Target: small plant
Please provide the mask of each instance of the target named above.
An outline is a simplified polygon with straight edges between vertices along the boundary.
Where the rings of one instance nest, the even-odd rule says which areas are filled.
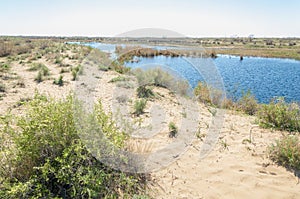
[[[38,83],[42,82],[43,80],[43,74],[40,70],[34,80]]]
[[[69,70],[67,69],[61,68],[60,73],[61,74],[69,72]]]
[[[135,87],[134,86],[132,82],[126,81],[124,82],[118,82],[116,86],[119,87],[127,89],[131,89]]]
[[[246,94],[243,94],[242,98],[238,100],[237,105],[237,109],[246,113],[246,114],[253,115],[257,112],[258,108],[258,104],[256,100],[249,90]]]
[[[50,74],[48,67],[41,63],[35,63],[27,70],[30,71],[41,71],[43,76],[46,76]]]
[[[10,65],[5,63],[6,64],[1,64],[0,67],[0,72],[6,72],[11,68]]]
[[[225,140],[221,140],[220,143],[223,151],[224,150],[229,150],[229,144],[225,141],[227,140],[223,141]]]
[[[63,59],[61,57],[57,56],[55,59],[55,62],[53,63],[60,65],[62,64]]]
[[[80,65],[76,66],[76,67],[72,69],[72,81],[75,81],[77,79],[78,73],[80,76],[83,72],[83,70],[81,66],[81,65]]]
[[[127,78],[123,76],[118,76],[113,78],[108,82],[111,83],[123,81],[127,81]]]
[[[169,137],[172,138],[177,137],[178,131],[178,129],[174,122],[170,122],[168,126],[169,128]]]
[[[144,113],[144,110],[146,106],[146,102],[148,102],[144,99],[139,100],[135,101],[134,108],[134,114],[138,116]]]
[[[99,70],[104,71],[108,71],[109,69],[109,67],[103,65],[99,65]]]
[[[281,139],[276,141],[274,145],[273,143],[269,148],[269,158],[278,164],[286,167],[295,169],[300,170],[300,141],[298,137],[296,136],[286,136]]]
[[[140,98],[149,98],[154,96],[154,95],[153,91],[149,88],[148,88],[145,86],[139,86],[137,89],[137,96]]]
[[[206,135],[203,133],[201,133],[201,130],[200,127],[196,133],[196,137],[201,141],[203,141]]]
[[[128,99],[127,95],[122,95],[120,96],[119,96],[116,98],[118,102],[118,103],[122,103],[123,104],[127,102],[128,100]]]
[[[63,76],[61,75],[60,74],[59,78],[53,81],[53,84],[60,86],[63,86],[64,85]]]
[[[300,132],[300,108],[298,104],[294,103],[289,104],[284,101],[284,98],[278,98],[280,99],[276,99],[272,100],[270,104],[262,105],[258,112],[258,114],[259,122],[260,126],[267,128],[275,128],[281,130],[295,131]]]
[[[2,93],[6,91],[6,86],[2,83],[0,81],[0,92],[2,92]]]

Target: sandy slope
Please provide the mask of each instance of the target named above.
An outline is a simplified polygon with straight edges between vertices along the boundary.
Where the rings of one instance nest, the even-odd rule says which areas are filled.
[[[199,149],[201,146],[201,142],[195,141],[189,151],[181,158],[167,168],[153,174],[153,178],[157,184],[154,187],[155,193],[155,198],[300,198],[300,187],[298,178],[284,168],[275,165],[266,157],[265,152],[267,145],[273,141],[280,133],[279,132],[273,133],[269,131],[256,128],[252,129],[252,143],[245,141],[249,136],[250,129],[252,125],[251,123],[254,119],[250,117],[230,114],[226,114],[226,122],[221,132],[220,138],[228,143],[228,148],[225,149],[221,143],[217,144],[213,152],[203,159],[199,159]]]
[[[155,198],[168,198],[172,199],[177,198],[300,198],[300,189],[299,178],[289,171],[282,167],[276,165],[269,160],[266,154],[267,147],[283,133],[259,128],[255,123],[256,118],[231,111],[226,112],[223,125],[218,140],[211,153],[205,158],[200,159],[200,152],[211,124],[212,120],[212,115],[209,111],[203,104],[197,104],[200,108],[199,126],[200,130],[200,138],[195,137],[193,142],[186,153],[176,159],[176,161],[167,167],[151,173],[153,182],[150,183],[149,188],[151,195]],[[102,92],[100,95],[109,110],[113,94],[114,85],[104,84],[113,77],[117,77],[115,73],[108,72],[100,82],[106,88],[106,92]],[[175,102],[168,101],[169,95],[164,92],[164,99],[155,103],[158,104],[163,104],[163,100],[168,102],[162,106],[167,110],[176,110],[167,114],[172,119],[182,108],[174,105]],[[154,136],[151,138],[152,142],[161,142],[165,139],[165,144],[175,141],[167,137],[167,131],[165,128],[161,136]],[[140,142],[137,147],[139,152],[144,152],[144,142]],[[179,125],[182,118],[177,115],[175,120]],[[154,148],[159,146],[152,145],[150,151],[155,151]],[[155,90],[159,93],[163,90]]]
[[[234,113],[228,111],[225,116],[223,126],[217,143],[210,154],[204,158],[200,160],[200,151],[209,129],[211,125],[212,115],[207,108],[202,104],[198,104],[199,110],[199,119],[198,123],[200,130],[199,138],[194,137],[192,144],[188,147],[188,151],[180,157],[174,157],[174,162],[166,167],[151,173],[152,182],[149,183],[149,193],[155,198],[259,198],[300,198],[300,191],[299,178],[285,168],[274,165],[266,156],[266,152],[267,146],[277,138],[281,136],[281,132],[273,132],[259,128],[254,125],[255,118]],[[152,101],[147,105],[146,112],[142,117],[142,125],[146,126],[150,123],[149,118],[151,115],[151,107],[156,104],[160,105],[165,111],[166,117],[164,123],[159,124],[163,126],[160,130],[160,133],[151,138],[151,141],[143,141],[132,144],[132,140],[128,145],[128,149],[133,151],[146,153],[155,151],[178,138],[169,138],[167,125],[169,121],[174,121],[179,124],[182,117],[182,105],[172,98],[172,96],[165,89],[156,89],[155,91],[161,94],[159,99]],[[34,80],[35,72],[30,72],[26,70],[28,66],[22,66],[18,64],[13,64],[12,70],[19,76],[25,84],[25,88],[10,88],[1,102],[0,105],[1,114],[13,107],[20,98],[31,97],[36,89],[43,93],[47,93],[52,96],[61,97],[67,95],[69,91],[74,89],[74,82],[70,81],[71,77],[70,73],[64,74],[64,79],[68,81],[62,88],[52,84],[52,80],[46,80],[38,85]],[[108,83],[108,81],[114,77],[119,76],[114,72],[99,72],[98,85],[94,91],[96,96],[102,100],[104,107],[107,111],[112,111],[112,105],[118,103],[115,98],[118,94],[127,93],[129,98],[126,105],[130,106],[137,97],[126,89],[117,90],[116,83]],[[60,69],[51,62],[44,60],[38,60],[47,65],[51,71],[52,77],[57,79]],[[132,110],[122,113],[124,117],[135,119],[131,114]],[[18,107],[13,110],[18,112]],[[194,133],[199,130],[195,129]]]

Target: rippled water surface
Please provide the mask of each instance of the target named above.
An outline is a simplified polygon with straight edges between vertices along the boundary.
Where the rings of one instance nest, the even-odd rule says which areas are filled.
[[[157,65],[169,67],[180,75],[188,80],[192,87],[196,86],[198,81],[203,81],[207,79],[207,75],[213,68],[217,69],[223,80],[224,85],[228,95],[240,97],[242,93],[250,90],[261,103],[268,103],[272,97],[283,96],[288,101],[296,101],[300,102],[300,61],[288,59],[271,58],[249,57],[244,57],[244,61],[240,61],[239,57],[224,55],[220,55],[215,59],[181,57],[177,57],[173,58],[161,56],[150,58],[138,58],[140,62],[134,63],[126,63],[126,66],[135,68],[150,65],[152,66]],[[97,43],[90,46],[112,53],[115,47],[114,45]],[[195,68],[200,67],[200,72]]]

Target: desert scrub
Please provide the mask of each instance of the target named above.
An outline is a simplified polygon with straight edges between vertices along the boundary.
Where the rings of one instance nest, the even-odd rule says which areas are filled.
[[[131,198],[135,194],[143,194],[145,179],[144,174],[129,174],[118,171],[108,167],[94,157],[92,155],[79,137],[79,130],[75,122],[74,113],[74,98],[69,95],[66,99],[58,100],[50,99],[37,93],[33,100],[26,103],[26,112],[19,116],[8,115],[0,117],[0,134],[2,139],[0,141],[0,175],[1,184],[0,187],[0,198]],[[100,103],[96,104],[94,112],[90,114],[101,127],[104,135],[113,143],[118,147],[122,147],[127,135],[117,130],[110,116],[105,114]]]
[[[0,93],[6,92],[6,87],[4,83],[0,82]]]
[[[257,111],[259,106],[257,101],[253,95],[252,95],[250,91],[246,92],[248,93],[243,94],[241,98],[237,101],[236,106],[237,110],[242,111],[247,114],[250,115],[254,115]]]
[[[199,82],[195,89],[194,90],[194,94],[198,99],[200,101],[203,103],[211,105],[218,107],[221,107],[224,101],[224,94],[222,91],[212,87],[205,83]]]
[[[41,71],[43,76],[47,76],[50,75],[50,72],[47,66],[41,63],[33,63],[32,66],[27,70],[30,71]]]
[[[142,100],[136,100],[134,104],[134,114],[138,116],[144,113],[144,110],[146,106],[147,101],[144,99],[140,99]]]
[[[170,122],[168,126],[169,128],[169,137],[172,138],[177,137],[178,131],[178,129],[174,122]]]
[[[61,75],[60,74],[59,78],[54,80],[53,83],[54,84],[59,86],[63,86],[64,84],[63,76]]]
[[[278,140],[273,144],[269,147],[269,155],[270,159],[271,159],[278,164],[288,168],[297,169],[295,170],[300,170],[300,141],[298,135],[288,135]]]
[[[293,131],[300,132],[300,108],[298,104],[296,103],[291,103],[289,104],[284,101],[284,98],[278,98],[280,99],[275,99],[270,102],[270,104],[266,104],[262,105],[261,106],[257,114],[259,121],[260,126],[267,128],[273,128],[281,130]]]
[[[34,80],[38,83],[42,82],[43,80],[43,74],[40,70]]]
[[[163,70],[159,68],[154,68],[152,69],[145,70],[139,69],[135,69],[135,70],[131,72],[134,74],[137,79],[140,86],[147,86],[151,85],[159,87],[166,88],[173,92],[183,96],[188,94],[189,85],[187,81],[182,80],[173,76],[166,71]]]
[[[137,96],[140,98],[149,98],[154,97],[154,95],[153,91],[149,88],[145,86],[139,86],[137,89]]]
[[[107,83],[111,83],[123,81],[127,81],[129,79],[123,76],[118,76],[113,78]]]
[[[77,79],[78,75],[82,75],[83,71],[83,69],[81,65],[79,65],[73,68],[72,69],[72,81],[75,81]]]
[[[6,72],[10,70],[11,66],[7,63],[0,63],[0,72]]]
[[[121,74],[124,74],[129,72],[130,70],[130,68],[129,67],[125,67],[122,62],[121,64],[117,59],[116,61],[114,61],[109,65],[108,69],[114,70],[115,71]]]

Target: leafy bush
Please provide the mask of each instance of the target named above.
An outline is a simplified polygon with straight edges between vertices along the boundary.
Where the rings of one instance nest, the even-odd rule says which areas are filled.
[[[169,128],[169,137],[173,138],[177,136],[178,132],[178,128],[176,126],[174,122],[170,122],[168,126]]]
[[[117,60],[113,62],[112,61],[111,65],[107,68],[113,70],[121,74],[124,74],[129,72],[130,70],[130,68],[129,67],[125,67],[123,64],[124,63],[119,63]],[[102,69],[103,69],[103,67],[99,68]]]
[[[251,93],[249,90],[246,94],[243,94],[242,98],[238,100],[237,105],[237,109],[246,113],[246,114],[253,115],[257,112],[258,108],[258,104],[257,101]]]
[[[194,95],[203,103],[213,105],[219,107],[221,107],[224,101],[224,99],[222,99],[223,95],[223,92],[210,86],[205,83],[199,82],[195,89],[194,90]]]
[[[59,78],[53,81],[53,84],[60,86],[63,86],[64,85],[63,76],[61,75],[60,74]]]
[[[132,72],[136,77],[140,86],[143,86],[152,85],[160,87],[167,88],[172,91],[181,95],[186,95],[188,92],[189,85],[187,81],[179,80],[181,79],[172,76],[172,75],[165,71],[159,68],[155,68],[153,69],[144,70],[140,69],[136,69]]]
[[[11,68],[9,64],[4,63],[0,63],[1,64],[0,67],[0,72],[5,72],[9,71],[10,67]]]
[[[138,116],[144,113],[144,110],[146,106],[146,102],[148,102],[144,99],[139,100],[135,101],[134,108],[134,113]]]
[[[148,88],[145,86],[139,86],[137,89],[137,94],[139,98],[149,98],[154,96],[154,95],[153,91],[149,88]]]
[[[82,74],[83,73],[83,69],[81,65],[79,65],[75,67],[72,69],[72,81],[75,81],[77,78],[77,76]]]
[[[38,83],[42,82],[43,80],[43,74],[40,70],[34,80]]]
[[[276,143],[271,145],[269,148],[269,155],[272,160],[280,165],[290,168],[300,170],[300,141],[298,137],[296,136],[286,136],[281,139],[276,141]]]
[[[6,92],[6,87],[4,83],[0,82],[0,92]]]
[[[259,122],[262,127],[271,128],[275,128],[281,130],[296,131],[300,132],[300,109],[298,104],[294,103],[289,104],[285,102],[283,98],[278,98],[280,99],[276,99],[272,100],[270,104],[268,104],[262,105],[257,114],[259,119]]]
[[[2,139],[0,141],[0,156],[1,160],[0,165],[0,198],[119,198],[123,197],[128,198],[136,193],[140,195],[145,179],[143,175],[133,175],[114,170],[105,165],[92,156],[80,139],[78,133],[78,129],[75,123],[74,112],[74,99],[70,96],[64,100],[56,101],[53,99],[48,99],[44,96],[37,94],[33,99],[27,103],[27,112],[19,117],[10,115],[4,116],[0,118],[0,134]],[[110,116],[105,114],[100,103],[95,106],[95,111],[92,115],[102,128],[104,134],[117,146],[122,147],[127,137],[125,134],[117,130]]]
[[[32,66],[27,70],[32,71],[41,71],[43,76],[46,76],[50,74],[49,69],[44,64],[40,63],[33,63]]]
[[[127,81],[127,78],[123,76],[118,76],[113,78],[108,82],[111,83],[123,81]]]

